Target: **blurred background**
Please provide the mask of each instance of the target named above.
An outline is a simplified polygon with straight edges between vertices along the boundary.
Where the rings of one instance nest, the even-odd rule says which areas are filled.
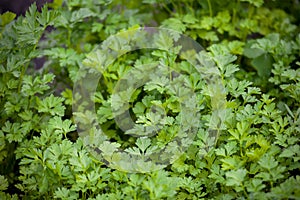
[[[40,9],[44,3],[49,2],[53,2],[53,0],[0,0],[0,14],[2,14],[6,12],[6,11],[10,11],[13,12],[18,15],[24,15],[29,6],[33,3],[36,2],[38,9]],[[265,7],[275,8],[279,8],[284,10],[289,14],[294,16],[295,18],[294,24],[299,24],[300,22],[300,0],[264,0],[265,4]]]
[[[0,14],[4,13],[8,11],[16,13],[17,15],[21,15],[25,14],[25,13],[28,8],[32,3],[36,2],[38,8],[41,8],[43,4],[44,4],[47,2],[52,2],[52,0],[0,0]]]
[[[0,14],[2,14],[8,11],[15,13],[17,16],[24,15],[32,3],[36,3],[38,10],[40,10],[44,4],[49,3],[51,3],[57,0],[0,0]],[[278,8],[283,10],[287,13],[293,16],[293,23],[298,26],[300,26],[300,0],[264,0],[264,7],[270,8],[275,9],[273,8]],[[35,68],[38,69],[42,67],[45,61],[44,58],[36,58],[34,62],[35,64]],[[122,1],[125,7],[129,5],[125,3],[130,1]],[[53,28],[49,27],[48,26],[47,30],[51,30]],[[216,1],[223,1],[221,0],[212,0],[212,2]],[[121,1],[119,0],[112,0],[116,2]],[[174,0],[172,1],[176,2],[179,0]],[[207,1],[205,0],[199,0],[202,1]],[[239,1],[237,0],[231,0],[234,1]]]

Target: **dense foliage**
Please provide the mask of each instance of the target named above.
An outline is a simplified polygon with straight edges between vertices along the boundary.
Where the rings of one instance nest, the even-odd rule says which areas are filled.
[[[8,11],[0,16],[0,150],[0,199],[198,199],[300,199],[300,35],[299,31],[300,7],[299,1],[239,0],[168,0],[163,2],[155,0],[131,1],[93,0],[56,0],[38,11],[34,3],[24,16],[17,17]],[[93,100],[98,118],[95,119],[112,143],[119,147],[140,155],[165,146],[176,136],[179,127],[178,117],[189,113],[181,113],[178,99],[173,92],[189,88],[197,95],[190,100],[200,114],[187,119],[202,125],[192,143],[176,161],[161,170],[144,173],[131,173],[109,167],[106,162],[111,162],[115,159],[110,152],[114,150],[101,145],[100,150],[108,155],[103,159],[91,154],[83,139],[78,134],[75,118],[83,122],[90,120],[89,113],[72,113],[72,103],[83,100],[73,94],[73,87],[78,78],[78,71],[86,64],[100,66],[102,60],[93,53],[95,48],[110,36],[128,29],[134,30],[138,27],[160,27],[172,29],[190,37],[202,45],[217,68],[226,91],[218,95],[226,97],[225,112],[221,112],[224,122],[213,132],[218,135],[217,141],[211,141],[211,134],[208,130],[212,118],[213,102],[218,100],[211,97],[209,88],[199,73],[186,61],[165,50],[138,50],[122,55],[104,71]],[[139,73],[153,74],[152,78],[144,80],[145,84],[134,91],[114,92],[119,82],[134,76],[139,77]],[[125,133],[121,131],[122,117],[114,116],[112,109],[117,107],[119,111],[129,110],[137,125]],[[133,137],[139,130],[153,125],[162,127],[151,138]],[[162,47],[168,47],[170,38],[162,35],[159,41]],[[153,68],[153,63],[174,67],[168,71],[163,68]],[[178,81],[183,87],[172,87],[172,83]],[[177,78],[176,73],[184,75]],[[130,104],[123,104],[124,99]],[[139,70],[139,66],[147,67]]]

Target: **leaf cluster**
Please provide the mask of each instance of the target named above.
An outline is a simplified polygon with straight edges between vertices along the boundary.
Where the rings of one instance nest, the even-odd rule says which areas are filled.
[[[300,199],[300,168],[300,44],[298,3],[257,0],[209,0],[205,1],[175,0],[162,1],[152,0],[135,1],[89,0],[55,0],[39,11],[34,3],[23,17],[9,12],[0,15],[0,199],[205,199]],[[219,75],[224,92],[207,84],[207,78],[184,59],[169,51],[178,35],[169,36],[162,34],[156,37],[155,43],[161,49],[153,50],[138,50],[122,55],[104,69],[104,64],[111,59],[102,57],[100,52],[95,50],[99,43],[113,52],[128,52],[125,30],[133,30],[145,26],[156,26],[175,30],[192,38],[204,47],[210,60],[204,64],[217,66],[213,72]],[[86,64],[101,72],[102,76],[91,99],[95,106],[96,117],[85,109],[90,106],[83,97],[72,93],[73,84],[89,73],[79,73]],[[102,129],[92,128],[88,139],[84,139],[77,134],[84,125],[95,124]],[[123,170],[135,168],[139,172],[150,171],[154,168],[149,159],[165,167],[149,173],[128,173]],[[108,37],[117,33],[122,34],[125,39],[111,44],[105,42]],[[124,162],[119,170],[115,169],[120,158],[129,155],[130,164]],[[72,113],[72,104],[78,104],[84,112]],[[164,163],[171,154],[176,155],[169,164]],[[224,96],[227,105],[218,104]],[[186,133],[195,134],[193,138],[187,137]],[[88,87],[94,80],[83,83]],[[85,145],[91,140],[95,146]],[[227,108],[214,111],[218,106]],[[80,121],[80,126],[76,124],[74,118]],[[135,162],[143,156],[143,162]],[[164,148],[169,154],[161,153]],[[212,91],[218,95],[212,96]],[[175,149],[179,146],[185,149]]]

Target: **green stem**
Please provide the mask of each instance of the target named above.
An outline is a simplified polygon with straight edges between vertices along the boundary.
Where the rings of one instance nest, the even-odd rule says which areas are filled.
[[[254,6],[250,4],[249,5],[248,10],[248,14],[247,19],[250,20],[251,20],[252,17],[254,12]],[[250,34],[248,33],[252,31],[248,29],[243,29],[242,36],[242,41],[245,42],[246,42],[248,34]]]
[[[179,5],[179,9],[178,9],[181,17],[182,15],[183,17],[183,12],[182,8],[185,7],[183,5]],[[178,7],[177,6],[177,8],[178,8]]]
[[[183,7],[181,5],[177,6],[177,3],[176,3],[171,0],[171,3],[173,7],[174,8],[176,13],[179,13],[179,16],[182,16],[182,11],[181,7]]]
[[[163,8],[170,14],[172,14],[172,12],[164,2],[163,4]]]
[[[82,192],[82,199],[85,200],[86,200],[86,193],[84,192]]]
[[[244,156],[243,153],[242,142],[241,140],[239,144],[240,148],[240,156],[243,157]]]
[[[19,78],[18,93],[22,92],[21,91],[21,89],[23,78],[27,70],[30,63],[30,61],[28,61],[26,65],[23,67]],[[31,52],[35,50],[37,46],[38,42],[33,46],[33,50],[32,48]],[[38,40],[39,41],[41,37],[41,35]]]
[[[22,81],[25,74],[30,63],[30,61],[28,61],[26,65],[23,68],[19,78],[18,93],[20,93],[22,84]],[[42,30],[41,33],[38,38],[36,44],[35,43],[31,51],[29,52],[31,52],[35,51],[40,40],[45,30],[48,25],[45,25]],[[28,53],[27,57],[29,55]]]
[[[236,23],[237,19],[237,10],[239,9],[240,5],[240,0],[237,0],[236,6],[233,7],[233,15],[232,20],[233,24],[238,24]]]
[[[71,45],[71,35],[72,31],[69,26],[67,29],[67,46],[70,47]]]
[[[212,9],[211,2],[212,1],[208,0],[207,1],[208,4],[210,17],[214,16],[213,15]]]
[[[245,198],[246,196],[248,200],[249,198],[249,197],[247,193],[243,184],[242,185],[243,191]]]

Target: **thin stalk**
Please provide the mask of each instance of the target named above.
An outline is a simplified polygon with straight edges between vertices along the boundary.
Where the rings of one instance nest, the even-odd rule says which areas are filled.
[[[249,9],[248,13],[248,17],[247,15],[248,20],[251,20],[252,16],[254,12],[254,7],[251,5],[249,5],[248,11]],[[247,32],[246,31],[248,30],[244,29],[242,41],[244,41],[245,42],[247,38]]]
[[[237,10],[239,9],[240,5],[240,0],[237,0],[237,2],[233,9],[233,15],[232,20],[233,24],[236,24],[237,18]]]
[[[67,46],[70,47],[71,45],[71,37],[72,31],[69,26],[67,29]]]
[[[249,197],[245,189],[245,187],[242,183],[242,187],[245,198],[246,196],[248,200],[249,198]]]
[[[170,13],[168,14],[172,14],[172,12],[164,2],[163,4],[162,4],[164,9],[168,12]]]
[[[27,62],[27,63],[23,68],[19,78],[18,92],[19,94],[21,90],[22,82],[23,78],[27,70],[30,63],[30,61]],[[33,47],[31,51],[31,52],[35,50],[36,50],[38,44],[46,28],[47,27],[43,27],[43,31],[42,32],[39,36],[37,42]]]
[[[211,18],[213,15],[212,9],[211,2],[210,0],[207,0],[208,5],[209,9],[209,14]]]

